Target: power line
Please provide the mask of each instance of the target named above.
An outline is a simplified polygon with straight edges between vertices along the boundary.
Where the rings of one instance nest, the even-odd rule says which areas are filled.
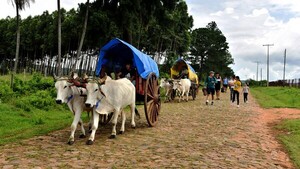
[[[269,85],[269,48],[270,46],[274,46],[274,44],[265,44],[262,46],[267,46],[267,88]]]

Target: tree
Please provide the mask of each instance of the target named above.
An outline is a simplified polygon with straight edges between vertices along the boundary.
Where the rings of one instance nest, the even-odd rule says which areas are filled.
[[[199,71],[200,75],[204,75],[211,70],[218,72],[226,76],[229,76],[233,74],[233,70],[228,66],[234,62],[234,61],[229,51],[228,52],[229,47],[227,41],[226,43],[226,38],[221,31],[217,26],[217,24],[213,21],[208,24],[205,28],[198,28],[192,31],[192,41],[190,49],[191,53],[191,57],[188,59],[195,65],[199,65]]]
[[[16,16],[17,20],[16,21],[17,25],[17,29],[16,34],[17,35],[16,42],[16,46],[15,61],[14,68],[13,72],[16,73],[17,71],[18,64],[19,58],[20,41],[20,19],[19,12],[20,10],[24,10],[26,6],[30,7],[30,1],[34,3],[34,0],[12,0],[13,5],[15,5],[16,9]]]
[[[57,67],[58,69],[57,70],[59,78],[62,74],[61,67],[61,40],[62,42],[61,35],[61,13],[60,4],[60,0],[57,0],[58,14],[58,58]]]
[[[87,28],[88,19],[89,7],[90,3],[89,5],[89,0],[87,0],[86,5],[86,10],[84,22],[82,33],[79,46],[78,47],[77,51],[76,60],[73,66],[71,71],[74,72],[76,67],[77,62],[81,53],[82,48],[85,37],[86,32]]]

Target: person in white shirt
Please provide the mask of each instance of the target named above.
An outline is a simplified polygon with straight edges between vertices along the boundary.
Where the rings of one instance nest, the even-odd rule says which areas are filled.
[[[243,88],[243,89],[244,103],[248,103],[248,94],[250,90],[249,86],[248,86],[246,82]]]

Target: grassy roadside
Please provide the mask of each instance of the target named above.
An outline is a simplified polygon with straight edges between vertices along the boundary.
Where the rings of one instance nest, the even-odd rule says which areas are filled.
[[[295,119],[291,120],[285,120],[275,127],[277,130],[284,131],[283,134],[281,134],[278,136],[279,140],[283,143],[285,147],[288,151],[290,157],[294,163],[297,168],[300,168],[300,120],[298,119]]]
[[[38,74],[32,75],[21,75],[16,75],[13,89],[10,88],[10,76],[0,76],[0,145],[2,145],[13,142],[17,142],[23,139],[30,138],[34,136],[46,134],[50,132],[68,127],[72,123],[73,115],[69,110],[66,105],[57,105],[55,102],[56,93],[54,87],[54,83],[51,77],[45,78]],[[83,114],[83,119],[87,119],[86,113]]]
[[[300,89],[295,88],[281,87],[268,87],[270,88],[262,87],[258,87],[256,88],[252,88],[251,91],[252,94],[256,99],[262,108],[295,108],[300,109]],[[287,152],[297,168],[300,168],[300,119],[294,119],[290,120],[284,120],[274,128],[277,130],[282,131],[277,137],[283,144],[287,150]]]
[[[20,140],[33,137],[34,136],[46,134],[52,131],[62,129],[70,125],[73,117],[72,113],[68,111],[62,107],[61,109],[55,108],[54,110],[50,110],[46,111],[32,108],[30,112],[25,111],[8,104],[0,103],[0,117],[1,115],[0,124],[0,145],[1,145],[13,142],[17,142]]]
[[[252,94],[256,99],[261,107],[266,108],[300,108],[300,89],[296,88],[282,87],[267,87],[269,88],[263,87],[254,87],[256,88],[251,88],[251,92]]]

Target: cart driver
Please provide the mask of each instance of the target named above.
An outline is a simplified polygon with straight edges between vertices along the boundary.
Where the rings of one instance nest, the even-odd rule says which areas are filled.
[[[129,79],[135,86],[135,84],[136,70],[134,69],[130,63],[127,63],[125,66],[125,68],[121,70],[121,73],[120,71],[119,75],[121,78],[125,78]]]
[[[188,78],[188,69],[185,67],[184,67],[179,76],[179,79],[184,79]]]

